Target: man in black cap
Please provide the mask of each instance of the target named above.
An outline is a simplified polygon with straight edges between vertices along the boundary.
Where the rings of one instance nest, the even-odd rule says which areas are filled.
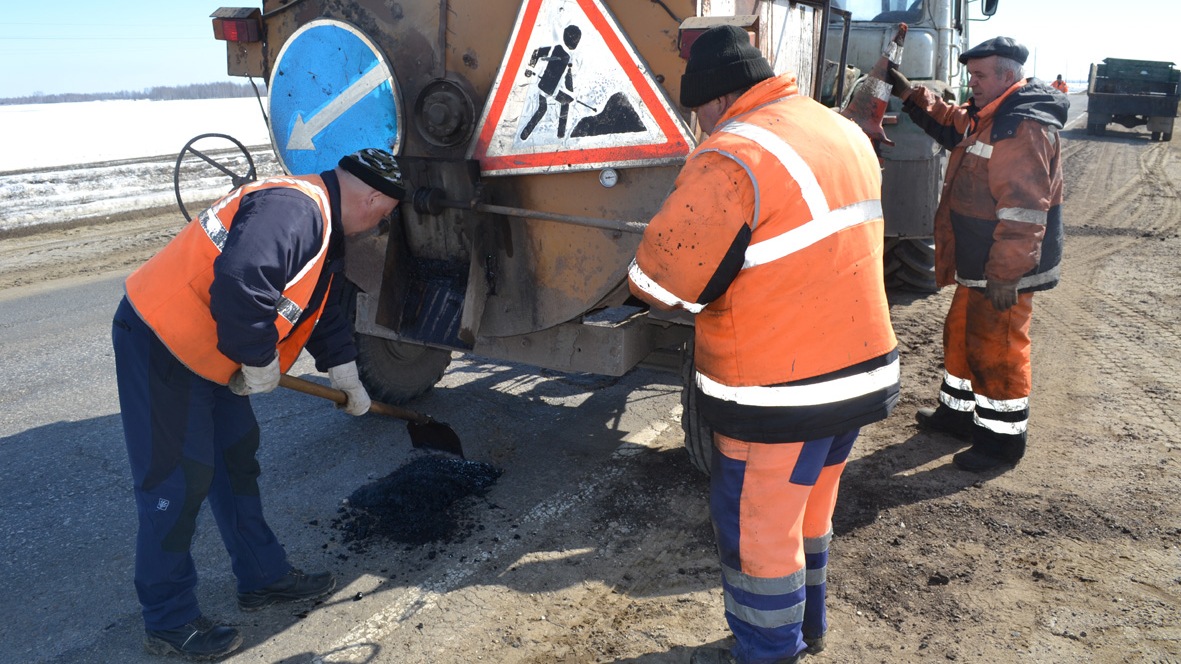
[[[971,441],[972,447],[953,456],[956,466],[976,473],[1016,465],[1026,451],[1031,375],[1029,327],[1034,293],[1057,285],[1063,240],[1061,209],[1063,185],[1059,131],[1065,123],[1070,102],[1046,83],[1024,76],[1023,67],[1029,50],[1008,37],[996,37],[961,54],[960,62],[966,64],[973,96],[965,105],[952,105],[927,88],[912,85],[896,70],[894,90],[912,120],[951,152],[935,223],[937,285],[957,284],[944,329],[945,370],[937,408],[921,408],[915,415],[920,427]]]
[[[139,517],[134,580],[145,624],[145,648],[153,654],[175,654],[194,659],[215,659],[236,650],[243,642],[238,630],[204,618],[196,600],[197,575],[190,549],[202,503],[208,498],[237,579],[239,608],[250,612],[280,602],[316,599],[334,590],[336,581],[330,572],[306,574],[293,567],[263,515],[258,483],[259,428],[248,395],[272,391],[305,347],[335,387],[349,394],[343,410],[357,416],[369,410],[370,399],[358,376],[352,326],[340,304],[345,237],[368,233],[406,197],[397,161],[385,150],[366,149],[342,158],[336,169],[316,175],[268,178],[235,189],[192,220],[164,249],[129,276],[112,327],[122,419]]]
[[[745,30],[732,25],[708,29],[693,43],[680,88],[680,104],[695,111],[699,128],[710,135],[687,161],[662,209],[649,223],[628,274],[632,292],[655,307],[695,312],[695,403],[713,431],[710,508],[722,568],[726,618],[736,640],[733,649],[699,648],[692,656],[693,663],[795,662],[803,652],[823,650],[827,626],[825,606],[827,560],[839,480],[860,427],[885,418],[899,397],[899,364],[882,275],[883,230],[880,167],[868,138],[856,125],[799,92],[793,72],[776,76]]]

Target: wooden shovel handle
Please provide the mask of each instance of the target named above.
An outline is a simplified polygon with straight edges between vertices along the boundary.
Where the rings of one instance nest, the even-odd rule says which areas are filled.
[[[329,400],[339,405],[347,404],[348,397],[345,392],[334,388],[285,374],[280,376],[279,386]],[[429,417],[415,411],[379,402],[373,401],[370,408],[370,412],[413,422],[426,423],[434,421]]]

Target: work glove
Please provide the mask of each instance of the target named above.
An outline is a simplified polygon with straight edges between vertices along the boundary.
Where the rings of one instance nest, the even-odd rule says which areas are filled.
[[[229,388],[235,394],[242,396],[270,392],[278,386],[281,374],[277,355],[267,366],[259,367],[242,364],[240,370],[234,373],[229,382]]]
[[[345,392],[348,397],[347,402],[339,407],[349,414],[355,416],[364,415],[371,407],[371,399],[359,378],[357,365],[354,361],[327,369],[332,387]]]
[[[905,101],[912,91],[913,85],[897,68],[892,67],[887,70],[889,81],[892,85],[892,94],[897,97]]]
[[[1005,311],[1013,306],[1017,303],[1018,295],[1018,290],[1017,283],[1005,283],[990,279],[986,283],[986,295],[991,302],[994,308],[1000,311]]]

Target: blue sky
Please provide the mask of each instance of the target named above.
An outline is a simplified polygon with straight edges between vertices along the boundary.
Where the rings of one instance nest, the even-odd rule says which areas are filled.
[[[5,3],[0,22],[0,97],[26,96],[33,93],[108,92],[229,80],[246,81],[226,76],[225,44],[214,40],[209,16],[219,5],[261,6],[249,0],[13,0]],[[1069,79],[1085,79],[1090,63],[1108,57],[1181,61],[1181,40],[1176,35],[1181,18],[1181,3],[1176,0],[1142,0],[1134,4],[1107,0],[1001,0],[998,14],[986,22],[971,22],[970,31],[972,44],[997,35],[1012,36],[1031,48],[1030,73],[1049,80],[1061,72]]]

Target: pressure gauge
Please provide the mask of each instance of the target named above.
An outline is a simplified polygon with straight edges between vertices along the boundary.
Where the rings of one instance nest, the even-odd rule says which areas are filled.
[[[607,168],[600,171],[599,178],[600,184],[606,188],[613,188],[618,182],[619,174],[614,168]]]

